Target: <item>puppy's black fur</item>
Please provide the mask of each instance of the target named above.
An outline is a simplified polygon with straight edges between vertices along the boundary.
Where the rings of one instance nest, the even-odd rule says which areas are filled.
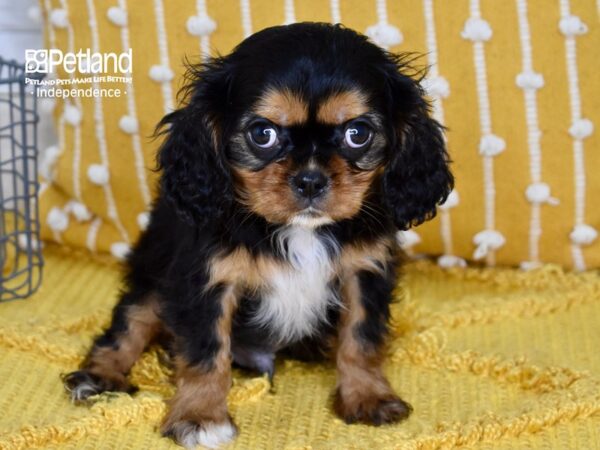
[[[335,410],[348,421],[358,420],[376,424],[404,418],[410,408],[394,395],[379,370],[398,258],[394,234],[431,218],[454,186],[440,125],[430,117],[428,105],[418,81],[407,75],[406,57],[391,55],[369,42],[364,36],[343,27],[324,24],[304,23],[266,29],[246,39],[230,54],[190,68],[183,106],[163,119],[159,125],[166,137],[158,156],[162,176],[150,223],[128,258],[125,286],[109,329],[98,338],[81,370],[66,377],[66,384],[77,400],[107,388],[130,390],[124,379],[133,361],[151,340],[160,334],[168,336],[177,358],[180,387],[190,383],[189,373],[194,369],[203,383],[216,383],[210,374],[228,377],[219,355],[232,353],[235,361],[272,374],[274,352],[289,350],[336,352],[340,376]],[[267,170],[285,171],[277,190],[310,164],[320,166],[332,179],[327,189],[341,190],[331,168],[336,158],[349,178],[371,175],[357,210],[309,229],[325,247],[335,273],[327,281],[329,294],[343,302],[357,296],[357,303],[347,303],[349,312],[341,314],[339,302],[329,302],[324,316],[309,334],[291,339],[274,338],[268,323],[258,326],[252,319],[270,289],[257,282],[226,282],[228,272],[214,282],[215,258],[233,257],[243,250],[251,261],[266,260],[271,266],[285,268],[289,264],[285,246],[274,237],[291,224],[272,219],[239,193],[253,190],[246,181]],[[271,153],[249,150],[245,130],[258,101],[270,90],[293,93],[301,104],[302,123],[278,124],[280,143]],[[345,124],[326,124],[318,120],[320,105],[333,95],[345,92],[359,92],[369,111],[363,117],[372,125],[373,144],[360,157],[342,149]],[[185,444],[192,433],[210,429],[210,424],[229,422],[226,412],[193,414],[186,410],[185,400],[174,399],[163,431]],[[353,365],[375,374],[370,387],[364,387],[353,373]],[[373,258],[374,264],[347,261],[376,247],[385,249]],[[358,198],[351,182],[338,199]],[[231,322],[227,322],[229,310],[223,298],[236,297]],[[357,158],[367,158],[374,167],[362,170]],[[91,376],[112,382],[91,383]],[[297,199],[297,194],[286,193],[286,198]],[[265,206],[274,210],[283,206],[275,204]],[[286,212],[292,218],[296,211]]]

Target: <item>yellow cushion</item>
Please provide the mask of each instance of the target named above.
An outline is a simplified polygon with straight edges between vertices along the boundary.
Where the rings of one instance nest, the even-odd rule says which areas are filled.
[[[138,235],[155,188],[154,156],[158,143],[149,139],[158,120],[175,102],[175,94],[181,83],[184,56],[194,57],[206,50],[227,53],[249,33],[288,21],[341,21],[350,28],[371,33],[378,42],[392,44],[391,50],[427,53],[420,63],[432,65],[430,86],[436,115],[448,128],[448,146],[454,162],[458,203],[441,214],[439,218],[415,230],[420,240],[411,251],[444,255],[439,264],[456,265],[476,257],[489,264],[500,263],[533,267],[544,261],[581,269],[600,266],[600,208],[593,206],[600,201],[600,138],[592,127],[600,125],[600,82],[596,50],[600,45],[600,29],[595,2],[580,0],[549,2],[545,0],[494,1],[382,1],[330,2],[315,0],[289,1],[206,1],[206,12],[197,10],[204,2],[130,1],[41,1],[48,13],[47,45],[68,51],[71,38],[73,49],[86,48],[117,52],[133,48],[133,88],[120,82],[99,86],[127,89],[128,94],[116,99],[83,98],[68,107],[60,100],[54,108],[60,140],[60,156],[47,162],[53,179],[44,181],[42,199],[43,238],[122,256]],[[165,75],[156,65],[165,65],[175,73],[171,81],[160,83],[149,77]],[[211,30],[214,23],[215,31],[200,37],[191,33]],[[405,237],[406,246],[417,239],[411,234]]]
[[[597,345],[600,335],[596,320],[600,312],[600,276],[594,273],[572,274],[551,266],[529,273],[503,269],[472,269],[443,271],[432,264],[416,263],[406,267],[405,298],[392,307],[393,327],[389,358],[384,368],[394,389],[414,406],[414,413],[405,423],[389,426],[346,425],[331,412],[331,396],[336,381],[332,365],[279,361],[272,391],[266,379],[234,371],[234,384],[228,398],[230,411],[241,432],[231,449],[429,449],[446,448],[527,449],[594,449],[599,447],[600,407]],[[132,370],[132,379],[141,389],[135,396],[104,394],[85,407],[71,404],[58,377],[76,368],[97,332],[108,320],[118,292],[120,277],[118,268],[66,254],[66,250],[49,246],[45,252],[47,266],[42,290],[26,301],[3,304],[0,316],[0,448],[8,450],[44,448],[61,449],[179,449],[170,440],[161,438],[157,429],[166,411],[165,399],[174,392],[168,369],[160,364],[155,350],[145,354]]]

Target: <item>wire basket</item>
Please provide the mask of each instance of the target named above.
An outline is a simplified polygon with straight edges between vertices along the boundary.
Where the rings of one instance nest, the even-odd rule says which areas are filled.
[[[25,85],[25,68],[18,63],[0,58],[0,271],[0,301],[24,298],[32,294],[41,284],[43,262],[39,237],[37,162],[37,126],[38,120],[36,86]],[[40,78],[40,76],[27,74],[29,78]]]

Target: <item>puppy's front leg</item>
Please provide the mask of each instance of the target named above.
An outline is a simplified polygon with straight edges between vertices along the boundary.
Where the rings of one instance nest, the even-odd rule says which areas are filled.
[[[226,398],[232,382],[231,369],[230,343],[231,323],[236,304],[235,288],[229,287],[217,286],[193,301],[190,305],[179,310],[177,314],[168,318],[170,329],[175,333],[176,353],[176,394],[169,402],[169,410],[162,427],[163,435],[171,437],[187,448],[193,448],[197,445],[214,448],[233,439],[236,434],[236,428],[227,410]]]
[[[341,313],[336,360],[338,375],[338,381],[334,404],[334,408],[337,414],[348,423],[361,422],[377,425],[404,420],[410,413],[411,407],[394,393],[381,369],[382,359],[381,351],[387,330],[387,323],[389,316],[389,304],[395,280],[394,270],[390,268],[381,274],[363,270],[353,273],[343,281],[342,294],[344,308]]]

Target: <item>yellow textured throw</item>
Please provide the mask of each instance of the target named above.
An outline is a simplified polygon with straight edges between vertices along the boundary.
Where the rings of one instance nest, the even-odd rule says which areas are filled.
[[[345,424],[330,413],[330,397],[335,381],[335,370],[327,364],[315,365],[280,360],[272,388],[266,379],[236,373],[228,403],[241,432],[231,449],[425,449],[461,447],[495,449],[600,449],[600,359],[597,351],[600,340],[600,277],[597,273],[570,274],[552,265],[527,273],[510,270],[475,269],[443,271],[431,263],[419,262],[407,266],[403,287],[393,308],[393,337],[385,370],[396,390],[415,407],[413,415],[403,424],[378,428]],[[169,370],[161,365],[161,352],[155,349],[145,355],[134,368],[132,378],[141,389],[135,396],[107,394],[97,397],[88,407],[70,404],[58,376],[77,367],[93,337],[107,321],[118,291],[119,271],[114,265],[77,257],[66,250],[51,247],[46,250],[45,284],[35,296],[25,301],[0,304],[0,450],[44,448],[97,449],[144,449],[177,448],[171,441],[161,438],[156,429],[165,411],[164,399],[173,393]]]
[[[147,212],[155,189],[154,156],[159,142],[148,139],[159,119],[177,105],[175,95],[182,82],[184,56],[198,62],[200,54],[226,54],[247,35],[273,25],[301,21],[340,22],[370,36],[375,42],[396,52],[409,51],[424,54],[419,64],[432,67],[424,84],[433,102],[434,116],[448,127],[448,145],[457,179],[456,189],[437,219],[404,236],[404,243],[416,252],[440,255],[440,266],[458,266],[476,257],[488,264],[522,265],[526,270],[548,261],[581,270],[600,266],[600,183],[600,80],[599,74],[600,25],[596,0],[241,0],[170,1],[156,0],[40,0],[46,20],[46,46],[67,51],[80,49],[105,52],[133,51],[132,83],[115,82],[75,85],[79,87],[120,88],[128,92],[119,98],[79,98],[57,101],[54,109],[59,143],[42,162],[44,188],[41,197],[42,238],[122,257],[147,223]],[[86,75],[60,72],[59,79],[86,79]]]

